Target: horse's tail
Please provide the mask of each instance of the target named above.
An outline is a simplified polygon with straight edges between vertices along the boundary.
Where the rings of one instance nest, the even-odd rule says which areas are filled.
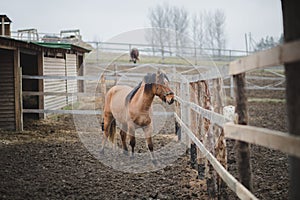
[[[116,121],[114,118],[111,122],[109,129],[109,136],[108,137],[111,142],[114,143],[115,136],[116,132]]]
[[[102,119],[101,126],[102,131],[104,132],[104,119]]]

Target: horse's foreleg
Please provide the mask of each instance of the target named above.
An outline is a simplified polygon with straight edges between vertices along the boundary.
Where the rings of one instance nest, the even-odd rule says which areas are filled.
[[[157,163],[156,158],[155,158],[153,150],[154,150],[151,134],[152,134],[153,130],[152,124],[148,125],[148,126],[143,128],[145,136],[146,141],[147,143],[148,149],[149,149],[152,162],[155,164]]]

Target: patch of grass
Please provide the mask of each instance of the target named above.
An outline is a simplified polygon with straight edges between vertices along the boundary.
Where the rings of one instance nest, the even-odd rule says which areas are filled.
[[[285,99],[281,99],[265,98],[250,98],[249,97],[248,102],[259,102],[266,103],[270,102],[275,103],[285,103],[286,101]]]
[[[192,65],[213,66],[222,66],[226,64],[228,64],[229,63],[225,61],[221,61],[213,58],[205,58],[199,59],[196,63],[194,57],[182,57],[182,58],[178,56],[166,56],[163,60],[161,56],[158,56],[140,55],[140,60],[138,64],[150,63],[157,64],[165,64],[186,65]],[[98,53],[98,62],[97,60],[97,56],[96,52],[91,52],[86,58],[86,63],[91,64],[100,63],[126,63],[128,64],[130,59],[129,54],[125,53],[101,52]]]
[[[66,106],[61,109],[65,110],[71,110],[78,109],[80,105],[80,101],[79,103],[78,101],[74,103]]]

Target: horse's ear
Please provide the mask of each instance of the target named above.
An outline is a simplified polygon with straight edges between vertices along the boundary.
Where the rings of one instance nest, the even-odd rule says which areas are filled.
[[[151,84],[156,82],[156,75],[155,74],[147,73],[147,74],[144,78],[145,83],[147,84]]]
[[[158,69],[157,74],[157,78],[166,76],[165,74],[167,74],[163,71],[165,70]],[[157,80],[158,80],[159,79],[157,79]]]
[[[161,69],[158,69],[157,74],[158,75],[160,75],[162,73]]]
[[[163,73],[164,75],[164,72],[160,69],[159,68],[156,74],[156,80],[159,80],[159,76],[160,78]]]

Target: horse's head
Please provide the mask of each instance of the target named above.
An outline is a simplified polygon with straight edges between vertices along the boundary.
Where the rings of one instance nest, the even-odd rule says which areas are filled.
[[[151,85],[151,87],[153,94],[158,96],[162,101],[168,103],[168,104],[172,104],[174,101],[174,92],[170,89],[169,84],[169,80],[165,73],[159,70],[156,74],[149,74],[145,77],[146,87],[148,82],[149,87]],[[149,84],[150,82],[151,84]]]

